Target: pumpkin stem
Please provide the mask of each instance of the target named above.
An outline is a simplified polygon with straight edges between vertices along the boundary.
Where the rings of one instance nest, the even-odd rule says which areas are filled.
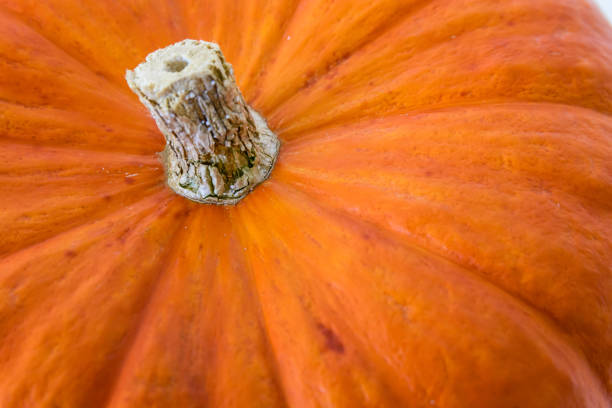
[[[196,202],[233,205],[244,197],[257,185],[267,179],[278,155],[280,142],[261,116],[246,103],[235,81],[232,67],[226,62],[218,44],[193,40],[185,40],[149,54],[144,62],[131,71],[126,71],[126,78],[130,87],[149,110],[166,139],[166,146],[161,155],[166,171],[168,185],[178,194]]]

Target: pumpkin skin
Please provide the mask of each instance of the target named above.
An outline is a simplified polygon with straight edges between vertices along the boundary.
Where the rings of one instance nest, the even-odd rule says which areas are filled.
[[[0,3],[0,230],[0,407],[367,407],[612,407],[612,29],[590,2],[565,0],[295,1],[180,1],[6,0]],[[150,52],[186,37],[218,42],[232,66],[244,94],[284,142],[272,177],[233,208],[191,203],[168,190],[157,154],[165,140],[122,77]]]

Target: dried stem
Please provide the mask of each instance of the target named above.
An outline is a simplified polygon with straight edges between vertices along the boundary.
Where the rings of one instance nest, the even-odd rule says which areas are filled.
[[[150,111],[167,142],[162,157],[166,171],[168,184],[176,193],[197,202],[220,204],[235,204],[268,177],[277,157],[280,145],[279,141],[261,116],[247,105],[235,82],[232,68],[225,60],[217,44],[201,41],[185,40],[149,54],[144,62],[131,71],[127,71],[126,78],[130,87]]]

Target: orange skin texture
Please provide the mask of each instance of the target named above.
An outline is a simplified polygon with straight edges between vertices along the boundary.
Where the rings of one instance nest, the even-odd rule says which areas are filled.
[[[612,407],[612,29],[589,1],[569,0],[336,0],[220,0],[200,1],[4,0],[0,2],[0,370],[0,407],[442,407],[451,408]],[[236,206],[220,207],[192,203],[168,190],[158,157],[165,141],[122,77],[150,52],[188,37],[219,43],[249,103],[265,116],[284,144],[272,177]]]

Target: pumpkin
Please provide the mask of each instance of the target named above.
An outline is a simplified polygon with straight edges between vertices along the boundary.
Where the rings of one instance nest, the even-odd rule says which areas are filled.
[[[590,2],[581,0],[308,0],[144,0],[4,0],[0,5],[0,402],[2,407],[543,407],[612,407],[612,29]],[[234,205],[212,205],[185,199],[170,189],[158,154],[166,145],[162,133],[123,77],[150,53],[188,38],[219,44],[246,102],[265,119],[282,144],[269,178]]]

